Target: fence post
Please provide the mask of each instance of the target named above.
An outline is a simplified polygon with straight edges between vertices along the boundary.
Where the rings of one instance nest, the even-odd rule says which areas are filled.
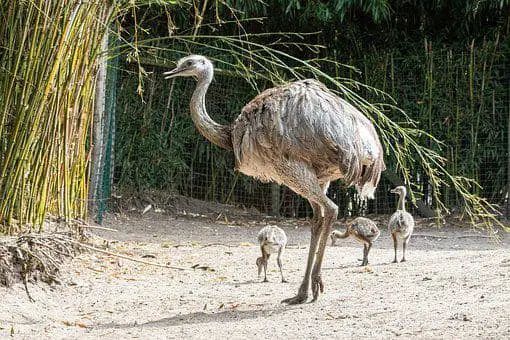
[[[108,31],[106,31],[102,41],[101,51],[102,55],[98,59],[99,63],[96,80],[94,115],[92,125],[92,150],[90,168],[89,201],[88,208],[90,216],[96,217],[99,207],[97,203],[97,199],[99,195],[100,189],[99,191],[102,175],[102,166],[104,154],[104,141],[103,134],[105,122],[105,92],[107,64],[107,58],[106,53],[108,49]]]
[[[271,215],[278,217],[279,217],[280,197],[280,185],[276,183],[271,183]]]
[[[508,218],[510,214],[510,182],[510,81],[509,79],[508,95],[509,93],[508,100],[508,113],[507,134],[507,186],[506,205],[506,217]]]

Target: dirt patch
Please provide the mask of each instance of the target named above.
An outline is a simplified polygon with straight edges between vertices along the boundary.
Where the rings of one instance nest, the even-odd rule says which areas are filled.
[[[338,246],[328,246],[323,273],[326,290],[317,302],[294,306],[281,305],[282,299],[295,295],[303,275],[309,239],[309,226],[306,220],[274,220],[261,216],[253,219],[228,216],[222,212],[183,216],[158,212],[154,206],[143,215],[138,211],[108,216],[104,225],[119,231],[93,230],[111,250],[139,259],[188,268],[181,271],[156,267],[97,253],[83,253],[64,266],[61,285],[32,284],[28,286],[35,302],[30,302],[21,283],[9,288],[0,288],[0,337],[41,338],[222,338],[335,338],[351,337],[386,338],[395,336],[429,338],[510,338],[510,252],[508,235],[502,235],[502,243],[496,244],[482,232],[466,228],[447,227],[439,229],[430,226],[427,220],[420,221],[411,242],[406,263],[389,264],[393,257],[391,239],[385,229],[385,217],[380,218],[381,236],[370,252],[370,267],[359,267],[362,251],[361,246],[353,241],[337,242]],[[287,233],[290,244],[283,257],[284,272],[290,283],[281,283],[275,259],[270,258],[268,278],[272,282],[264,283],[257,276],[255,261],[260,251],[256,243],[257,232],[264,224],[279,224]]]

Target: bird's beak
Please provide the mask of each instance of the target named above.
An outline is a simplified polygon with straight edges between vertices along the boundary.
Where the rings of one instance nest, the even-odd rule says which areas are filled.
[[[397,193],[394,189],[390,189],[390,193]]]
[[[175,77],[179,75],[179,73],[183,71],[183,69],[177,68],[174,69],[170,71],[164,72],[163,74],[165,77],[165,79],[170,79]]]

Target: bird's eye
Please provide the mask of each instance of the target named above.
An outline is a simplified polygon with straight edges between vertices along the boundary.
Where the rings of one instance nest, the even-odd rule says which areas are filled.
[[[187,61],[186,66],[188,66],[188,67],[192,65],[192,61]]]

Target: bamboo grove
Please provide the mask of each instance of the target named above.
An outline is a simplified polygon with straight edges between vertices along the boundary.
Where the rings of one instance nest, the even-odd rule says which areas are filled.
[[[3,23],[0,27],[0,36],[2,40],[0,59],[0,192],[1,196],[0,205],[0,233],[14,233],[18,227],[40,228],[47,216],[67,220],[85,217],[87,210],[88,179],[87,168],[89,157],[87,146],[87,137],[93,110],[97,64],[95,60],[100,52],[100,44],[105,33],[109,13],[108,7],[99,2],[67,1],[64,7],[60,1],[35,1],[3,1],[0,7]]]

